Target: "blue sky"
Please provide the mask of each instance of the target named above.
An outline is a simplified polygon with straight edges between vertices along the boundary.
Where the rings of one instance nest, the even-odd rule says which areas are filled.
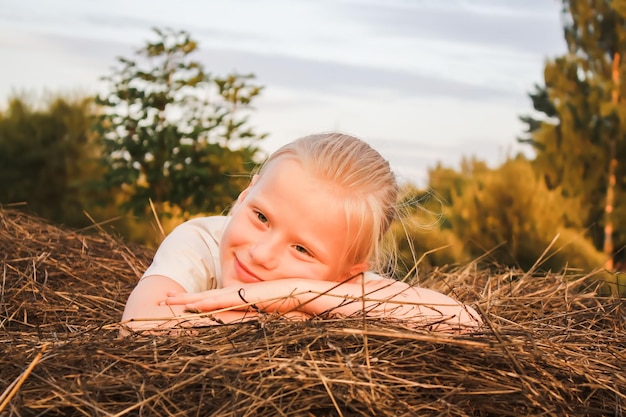
[[[509,155],[528,148],[516,144],[523,128],[517,116],[533,111],[527,95],[535,83],[542,83],[545,60],[564,53],[559,0],[181,0],[173,1],[151,0],[0,0],[0,107],[13,92],[93,93],[102,88],[98,78],[109,73],[117,56],[128,56],[152,37],[152,26],[187,30],[199,42],[200,50],[196,57],[211,71],[220,75],[235,71],[256,74],[258,83],[266,87],[251,120],[259,130],[271,134],[262,146],[269,151],[298,136],[321,131],[340,130],[360,136],[372,144],[387,157],[401,179],[424,183],[427,169],[439,162],[456,168],[462,157],[476,156],[495,166]]]

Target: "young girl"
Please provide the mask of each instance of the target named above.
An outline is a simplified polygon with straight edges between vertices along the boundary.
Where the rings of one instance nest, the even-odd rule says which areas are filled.
[[[165,327],[236,322],[267,313],[276,313],[301,318],[327,314],[345,316],[364,313],[369,316],[402,319],[437,330],[457,331],[478,326],[481,322],[475,311],[438,292],[409,285],[368,271],[378,271],[381,257],[379,245],[394,217],[398,187],[387,161],[366,143],[349,135],[332,133],[308,136],[285,145],[271,156],[236,201],[229,216],[216,216],[193,219],[175,228],[161,244],[151,264],[129,297],[122,318],[123,324],[135,330],[153,330]],[[199,319],[190,317],[189,311],[212,313]]]

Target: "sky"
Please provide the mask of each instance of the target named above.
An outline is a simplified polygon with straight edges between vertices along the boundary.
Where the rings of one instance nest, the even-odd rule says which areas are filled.
[[[106,88],[99,79],[111,73],[118,56],[130,57],[149,40],[156,40],[152,27],[186,30],[200,45],[196,56],[211,73],[222,75],[234,72],[255,74],[257,83],[265,86],[250,120],[259,132],[270,133],[261,146],[270,153],[286,142],[308,134],[336,130],[355,135],[369,142],[389,160],[399,179],[425,185],[428,170],[439,164],[457,169],[462,158],[476,157],[495,167],[520,151],[532,156],[529,146],[518,144],[516,138],[524,135],[519,116],[534,113],[528,94],[536,83],[542,84],[545,61],[565,53],[559,0],[136,0],[0,0],[0,108],[4,108],[10,96],[24,93],[37,96],[44,93],[93,94]]]

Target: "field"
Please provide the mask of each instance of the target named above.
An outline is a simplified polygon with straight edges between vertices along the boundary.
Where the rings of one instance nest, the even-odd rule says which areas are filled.
[[[200,328],[192,335],[136,335],[118,338],[119,320],[127,296],[151,258],[152,250],[127,244],[96,229],[81,232],[63,229],[17,211],[0,209],[0,415],[5,416],[509,416],[532,415],[561,416],[626,416],[626,306],[621,298],[599,296],[592,277],[556,273],[530,274],[514,270],[491,272],[480,270],[471,264],[459,269],[433,271],[418,284],[446,292],[479,309],[486,326],[474,334],[450,335],[407,327],[404,323],[354,317],[341,320],[319,318],[297,323],[269,315],[255,322]]]

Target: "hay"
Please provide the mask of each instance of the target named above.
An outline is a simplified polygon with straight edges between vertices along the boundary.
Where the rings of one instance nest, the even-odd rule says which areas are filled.
[[[586,278],[553,274],[530,276],[514,270],[492,275],[469,267],[448,272],[435,270],[422,284],[456,296],[480,309],[486,322],[484,330],[470,335],[454,336],[407,329],[400,323],[370,319],[290,321],[263,320],[233,325],[200,328],[197,335],[117,337],[119,319],[127,296],[150,259],[151,250],[129,246],[108,235],[63,230],[14,210],[0,210],[0,282],[0,414],[8,416],[135,416],[413,416],[626,415],[626,311],[622,300],[598,297]]]

